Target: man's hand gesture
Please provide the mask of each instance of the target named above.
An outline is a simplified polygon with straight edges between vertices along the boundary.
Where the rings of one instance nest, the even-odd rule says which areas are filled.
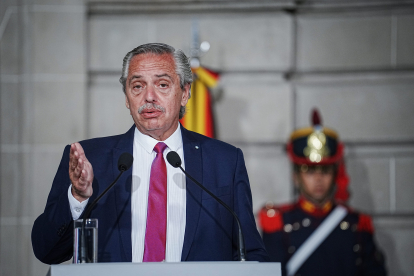
[[[72,195],[80,202],[81,202],[89,198],[93,194],[92,184],[94,177],[93,169],[91,164],[86,157],[84,151],[82,147],[79,143],[72,143],[70,149],[69,172],[69,176],[72,183]]]

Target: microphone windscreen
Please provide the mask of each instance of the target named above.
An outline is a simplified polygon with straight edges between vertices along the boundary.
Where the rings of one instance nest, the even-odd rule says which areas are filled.
[[[181,166],[181,159],[179,155],[174,151],[170,151],[167,155],[167,160],[173,167],[177,168]]]
[[[133,157],[130,153],[126,152],[122,153],[118,160],[118,168],[120,171],[124,171],[128,170],[131,166],[133,162]]]

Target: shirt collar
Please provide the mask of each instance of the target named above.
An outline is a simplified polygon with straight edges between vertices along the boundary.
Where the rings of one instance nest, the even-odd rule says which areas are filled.
[[[182,138],[180,125],[178,122],[177,128],[173,134],[164,141],[159,141],[149,136],[142,133],[135,127],[135,131],[134,138],[135,142],[137,142],[150,154],[153,150],[155,146],[158,142],[164,142],[168,147],[171,151],[176,151],[180,148],[182,147]]]

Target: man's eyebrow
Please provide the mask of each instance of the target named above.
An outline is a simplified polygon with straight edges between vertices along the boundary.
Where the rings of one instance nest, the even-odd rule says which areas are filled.
[[[131,77],[130,82],[130,83],[135,79],[143,78],[142,77],[142,75],[135,75]]]
[[[173,79],[169,74],[165,73],[160,75],[154,75],[159,78],[163,77],[167,77],[173,81]]]

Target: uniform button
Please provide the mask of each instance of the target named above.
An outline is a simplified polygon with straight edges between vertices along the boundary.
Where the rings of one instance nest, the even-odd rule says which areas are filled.
[[[340,224],[340,228],[343,230],[347,230],[349,227],[349,223],[345,221],[342,221]]]
[[[353,248],[354,253],[355,252],[358,252],[360,249],[360,245],[359,244],[355,244]]]
[[[293,230],[297,231],[295,230],[298,230],[300,227],[300,223],[299,222],[295,222],[293,225],[292,229],[293,227]]]
[[[351,229],[354,233],[356,231],[358,227],[357,224],[353,224]]]
[[[290,246],[288,249],[288,253],[292,254],[293,253],[295,252],[295,247],[294,246]]]
[[[356,261],[356,265],[361,265],[362,261],[361,258],[357,258]]]
[[[270,217],[274,217],[276,215],[276,211],[273,209],[269,209],[267,212],[267,216]]]
[[[288,233],[292,231],[292,225],[290,224],[286,224],[284,227],[284,231]]]
[[[309,226],[311,222],[309,218],[305,218],[304,220],[303,218],[302,224],[304,227],[308,227]]]
[[[77,212],[80,212],[81,210],[81,208],[77,207],[76,207],[73,209]]]

